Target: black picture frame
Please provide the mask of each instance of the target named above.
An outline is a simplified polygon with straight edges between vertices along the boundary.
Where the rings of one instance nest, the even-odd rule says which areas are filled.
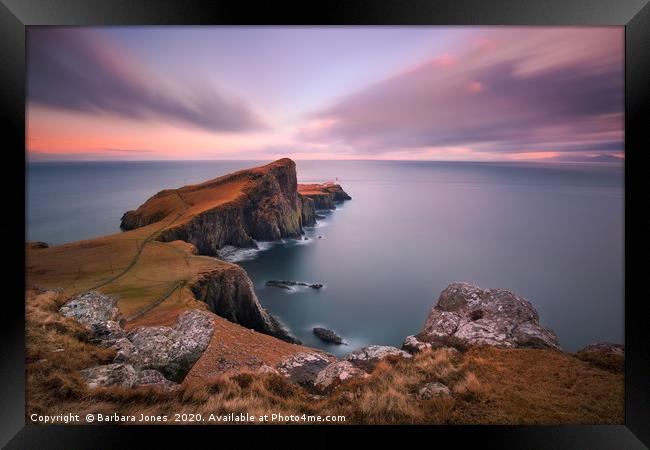
[[[25,154],[18,151],[25,146],[25,30],[27,26],[50,25],[97,26],[118,25],[499,25],[614,25],[625,26],[626,53],[625,72],[625,333],[626,355],[625,388],[625,424],[618,426],[523,426],[373,427],[370,432],[382,436],[387,432],[408,434],[409,443],[421,439],[452,440],[455,446],[473,442],[487,448],[645,448],[650,445],[649,340],[646,334],[645,287],[650,221],[644,191],[649,151],[646,126],[650,112],[648,92],[650,83],[650,7],[647,0],[409,0],[334,0],[296,4],[273,2],[254,4],[248,1],[116,0],[0,0],[1,116],[6,128],[3,138],[4,175],[2,181],[6,202],[5,219],[0,224],[5,241],[6,283],[11,288],[4,297],[0,362],[0,444],[12,448],[105,448],[128,447],[134,436],[146,436],[147,447],[166,447],[179,437],[186,443],[211,442],[226,431],[221,427],[145,427],[25,425],[24,303],[20,299],[24,294],[24,217],[15,212],[25,205],[25,184],[19,185],[21,164],[24,170]],[[295,427],[240,427],[227,430],[245,439],[269,432],[295,431]],[[346,433],[368,431],[368,427],[348,427],[340,429]],[[299,427],[303,431],[323,432],[323,428]],[[320,442],[339,439],[329,432]]]

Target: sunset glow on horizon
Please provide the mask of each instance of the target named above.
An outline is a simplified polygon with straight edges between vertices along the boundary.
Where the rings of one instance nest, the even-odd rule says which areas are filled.
[[[74,160],[268,160],[286,157],[295,159],[579,162],[583,161],[623,161],[624,27],[116,27],[84,28],[28,27],[27,154],[29,161]]]

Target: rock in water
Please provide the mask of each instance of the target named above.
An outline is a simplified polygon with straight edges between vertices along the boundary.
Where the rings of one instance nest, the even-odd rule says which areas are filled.
[[[319,337],[319,338],[325,342],[331,343],[339,345],[344,344],[343,340],[338,334],[331,330],[319,327],[313,328],[313,333]]]
[[[552,330],[540,326],[538,313],[529,301],[505,289],[483,289],[470,283],[453,283],[443,290],[436,305],[432,308],[425,322],[424,330],[417,337],[422,341],[435,342],[436,338],[445,337],[452,337],[472,345],[486,345],[507,348],[519,347],[528,348],[559,348],[558,338]]]
[[[330,364],[318,373],[313,386],[322,391],[328,391],[334,389],[343,383],[353,379],[364,378],[368,376],[368,374],[348,361],[338,361]]]
[[[319,372],[330,364],[329,359],[319,353],[313,352],[302,352],[293,355],[281,361],[277,367],[278,371],[290,381],[301,385],[305,387],[313,387],[314,383]]]
[[[360,349],[350,353],[345,357],[345,360],[349,361],[370,373],[381,360],[389,356],[397,356],[405,358],[411,358],[412,356],[408,353],[395,347],[387,346],[371,345]]]
[[[287,290],[292,290],[292,287],[297,286],[301,286],[308,287],[315,290],[320,290],[323,286],[323,284],[317,283],[309,283],[297,281],[281,280],[270,280],[265,283],[265,286],[271,287],[275,287]]]

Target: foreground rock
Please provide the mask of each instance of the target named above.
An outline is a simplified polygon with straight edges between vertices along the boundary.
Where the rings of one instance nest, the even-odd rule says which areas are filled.
[[[106,387],[113,387],[131,388],[139,386],[146,386],[155,387],[163,389],[176,389],[178,385],[168,380],[159,372],[155,370],[136,370],[131,364],[117,363],[92,367],[80,371],[89,388]]]
[[[167,327],[142,327],[128,333],[128,340],[132,343],[134,348],[128,354],[121,356],[136,368],[141,369],[154,369],[160,371],[168,379],[178,382],[182,380],[207,347],[211,339],[214,328],[213,320],[207,313],[197,310],[189,310],[179,316],[173,328]]]
[[[471,345],[486,345],[507,348],[559,348],[558,338],[552,330],[540,326],[538,313],[529,301],[505,289],[484,289],[468,283],[453,283],[443,290],[436,305],[432,309],[427,317],[423,331],[416,338],[423,342],[435,342],[441,338],[450,337]]]
[[[283,360],[277,366],[278,371],[290,381],[301,385],[304,387],[313,387],[319,372],[325,368],[330,364],[330,360],[321,354],[314,352],[301,352]]]
[[[265,283],[265,286],[271,287],[275,287],[288,290],[292,290],[292,287],[297,286],[301,286],[308,287],[315,290],[319,290],[324,286],[319,283],[310,283],[293,281],[281,280],[270,280]]]
[[[346,343],[338,334],[331,330],[319,327],[313,328],[313,333],[325,342],[331,343],[339,345]]]
[[[329,391],[350,380],[362,378],[365,378],[369,375],[364,371],[348,361],[339,361],[332,363],[319,372],[314,382],[314,386],[319,390],[324,391]]]
[[[436,397],[451,397],[451,392],[449,388],[445,385],[439,382],[432,382],[426,384],[418,390],[417,398],[421,400],[429,400]]]
[[[125,321],[117,306],[117,298],[103,294],[97,291],[90,291],[78,295],[74,297],[60,308],[59,312],[63,315],[74,319],[88,328],[90,333],[91,341],[105,347],[111,346],[120,339],[124,338],[126,334],[120,325]]]
[[[411,358],[410,354],[395,347],[387,346],[371,345],[360,349],[350,353],[345,357],[345,360],[350,362],[368,372],[371,372],[382,359],[391,356],[396,356],[404,358]]]
[[[32,242],[28,242],[25,244],[26,250],[35,250],[40,249],[49,248],[49,244],[45,242],[41,241],[30,241]]]
[[[74,297],[60,308],[60,313],[74,319],[87,327],[94,341],[102,346],[115,348],[116,352],[113,364],[85,369],[82,374],[92,386],[106,386],[111,385],[130,386],[146,384],[157,385],[166,385],[160,377],[179,383],[206,349],[214,331],[214,321],[208,312],[194,309],[183,312],[179,315],[173,328],[164,326],[152,327],[140,327],[126,334],[121,325],[121,316],[115,298],[92,290]]]

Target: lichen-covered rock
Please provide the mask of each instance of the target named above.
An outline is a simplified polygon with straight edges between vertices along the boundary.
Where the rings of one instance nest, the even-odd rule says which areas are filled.
[[[426,384],[418,390],[417,398],[421,400],[429,400],[435,397],[451,397],[452,394],[449,388],[445,385],[439,382],[432,382]]]
[[[505,289],[484,289],[468,283],[453,283],[443,290],[436,305],[432,308],[425,322],[424,330],[420,333],[421,339],[427,342],[434,342],[436,337],[452,337],[471,345],[486,345],[507,348],[519,347],[530,348],[559,348],[558,338],[552,330],[540,326],[538,313],[529,301]]]
[[[163,376],[163,374],[156,370],[150,369],[146,369],[139,371],[137,371],[135,385],[140,386],[156,387],[165,390],[173,390],[178,389],[180,385],[169,380]]]
[[[576,357],[582,360],[602,369],[614,372],[623,372],[625,368],[625,349],[623,345],[603,342],[604,343],[592,343],[576,353]]]
[[[130,364],[122,363],[115,363],[106,365],[96,366],[81,370],[80,373],[86,382],[89,388],[106,387],[113,387],[131,388],[139,386],[145,386],[154,387],[166,390],[176,389],[179,385],[168,380],[159,371],[148,369],[142,370],[138,370]]]
[[[411,358],[412,356],[408,353],[395,347],[387,346],[371,345],[352,352],[345,356],[345,360],[352,363],[370,373],[381,360],[389,356],[397,356],[405,358]]]
[[[117,306],[117,298],[103,294],[97,291],[88,291],[74,297],[63,305],[59,310],[62,315],[72,318],[90,328],[95,324],[102,324],[109,321],[120,322],[123,318]]]
[[[306,387],[312,387],[320,371],[330,364],[330,360],[321,354],[314,352],[300,352],[282,360],[277,367],[278,371],[290,381]]]
[[[138,378],[137,372],[133,366],[129,364],[119,363],[115,363],[106,365],[96,366],[81,370],[80,373],[90,388],[116,386],[127,388],[131,388],[135,386]]]
[[[314,386],[321,391],[325,391],[334,389],[344,382],[354,379],[368,377],[367,373],[350,362],[348,361],[338,361],[330,364],[320,371],[315,379]]]
[[[416,336],[411,335],[407,337],[402,345],[402,350],[412,354],[418,353],[432,348],[432,344],[427,342],[420,341]]]
[[[104,322],[95,322],[90,325],[91,342],[96,343],[101,346],[107,347],[112,346],[117,342],[125,338],[126,338],[126,333],[117,321],[109,320]]]
[[[128,338],[136,349],[128,357],[127,361],[139,369],[156,369],[163,373],[165,377],[173,381],[181,381],[209,344],[214,328],[214,323],[212,319],[207,313],[197,310],[189,310],[179,316],[173,328],[163,326],[138,328],[128,333]]]

